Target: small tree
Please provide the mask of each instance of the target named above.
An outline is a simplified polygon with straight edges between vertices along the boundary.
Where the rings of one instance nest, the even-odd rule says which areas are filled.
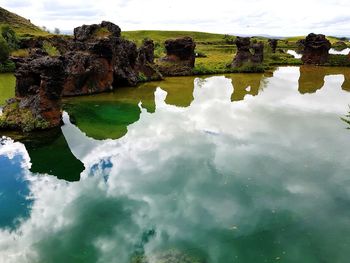
[[[55,34],[60,34],[61,33],[59,28],[55,28],[54,31]]]
[[[10,50],[14,50],[18,49],[19,45],[19,41],[17,36],[14,30],[8,25],[2,25],[0,29],[1,33],[1,34],[3,38],[7,43]]]
[[[1,63],[5,62],[8,58],[10,53],[10,50],[8,45],[4,38],[3,38],[1,34],[0,37],[0,63]]]

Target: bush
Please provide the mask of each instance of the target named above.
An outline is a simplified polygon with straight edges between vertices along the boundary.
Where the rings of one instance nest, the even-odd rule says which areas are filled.
[[[14,50],[18,49],[19,45],[19,41],[17,36],[14,30],[8,25],[4,25],[0,27],[1,34],[3,38],[7,43],[10,50]]]
[[[8,58],[10,53],[10,50],[8,45],[4,38],[0,35],[0,63],[2,63],[6,61],[7,61]]]
[[[160,58],[164,56],[165,54],[165,48],[157,42],[155,42],[154,57],[156,58]]]
[[[15,71],[15,63],[14,63],[11,61],[8,60],[2,63],[0,63],[0,73],[10,73]]]
[[[59,56],[60,54],[56,47],[53,46],[50,42],[46,41],[43,42],[43,47],[44,51],[46,51],[49,55],[50,56]]]

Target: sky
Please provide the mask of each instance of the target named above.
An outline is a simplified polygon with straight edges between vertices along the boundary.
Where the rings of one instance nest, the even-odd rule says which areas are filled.
[[[297,0],[289,1],[263,0],[217,0],[213,1],[201,0],[84,0],[62,0],[58,1],[42,0],[0,0],[0,6],[27,18],[37,25],[46,27],[52,30],[57,27],[62,31],[71,31],[75,27],[85,24],[99,23],[103,20],[108,20],[120,26],[122,30],[178,30],[199,31],[230,34],[247,35],[297,36],[307,34],[311,32],[339,36],[350,36],[350,0]]]

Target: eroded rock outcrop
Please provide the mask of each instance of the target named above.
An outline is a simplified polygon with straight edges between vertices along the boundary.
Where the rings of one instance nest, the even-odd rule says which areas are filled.
[[[48,56],[24,58],[16,60],[17,69],[15,73],[16,79],[16,97],[7,101],[7,105],[3,109],[3,113],[0,117],[0,127],[4,129],[13,129],[27,131],[45,129],[56,127],[60,125],[61,121],[61,97],[65,75],[63,60],[62,57],[54,58]]]
[[[251,39],[248,37],[237,37],[235,41],[235,43],[237,47],[237,52],[230,66],[233,67],[241,67],[245,64],[249,63],[256,64],[261,64],[263,61],[263,56],[264,46],[262,42],[257,42],[251,43]],[[252,50],[254,52],[251,52],[251,48]]]
[[[278,45],[278,40],[276,39],[268,39],[268,43],[271,49],[272,53],[276,53],[277,43]]]
[[[261,42],[256,42],[251,45],[251,49],[253,50],[253,53],[251,57],[251,62],[254,64],[261,64],[263,62],[264,54],[264,44]]]
[[[147,39],[145,40],[144,40],[142,45],[138,50],[138,52],[136,66],[137,72],[138,70],[139,81],[152,80],[158,80],[162,79],[162,75],[157,67],[154,62],[154,50],[155,46],[153,40]]]
[[[103,21],[101,24],[85,25],[74,29],[74,39],[70,45],[70,51],[65,54],[67,65],[66,71],[67,77],[64,87],[63,96],[71,96],[97,93],[107,91],[122,86],[134,86],[141,80],[143,81],[151,79],[161,79],[162,77],[151,65],[153,62],[154,45],[149,42],[145,43],[138,51],[136,44],[121,37],[121,31],[119,27],[112,23]]]
[[[303,54],[302,58],[300,59],[302,60],[304,64],[314,64],[318,65],[326,63],[328,60],[329,54],[329,50],[331,47],[331,43],[326,39],[325,35],[320,34],[316,34],[310,33],[306,38],[303,42],[302,41],[304,47]]]
[[[235,41],[235,43],[237,47],[237,52],[235,57],[231,65],[233,67],[240,67],[245,63],[249,62],[251,58],[252,54],[251,55],[250,48],[251,42],[249,37],[237,37]]]
[[[160,59],[160,68],[161,72],[165,75],[171,76],[180,75],[188,75],[192,74],[192,70],[195,64],[195,49],[196,45],[194,41],[191,37],[184,37],[182,38],[174,39],[170,39],[165,41],[166,56]]]
[[[138,50],[135,43],[122,38],[120,34],[121,30],[117,25],[109,22],[103,22],[97,25],[85,25],[74,30],[74,39],[50,39],[60,47],[62,56],[50,57],[42,48],[44,43],[40,40],[30,43],[31,49],[29,53],[30,57],[23,59],[16,59],[16,98],[10,100],[4,108],[3,113],[0,117],[0,128],[7,129],[14,129],[27,131],[52,128],[61,125],[61,97],[82,95],[103,92],[122,86],[133,86],[142,81],[161,79],[162,77],[154,63],[154,46],[153,41],[145,41]]]

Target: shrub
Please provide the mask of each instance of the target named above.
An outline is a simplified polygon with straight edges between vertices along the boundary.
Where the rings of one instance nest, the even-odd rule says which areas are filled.
[[[6,61],[7,61],[8,58],[10,53],[10,50],[8,45],[4,38],[0,35],[0,63],[2,63]]]
[[[7,73],[14,72],[15,70],[15,63],[11,61],[8,60],[2,63],[0,63],[0,73]]]
[[[19,41],[17,36],[14,30],[8,25],[2,25],[0,29],[1,33],[1,34],[3,38],[7,43],[10,50],[14,50],[18,49],[19,45]]]
[[[59,56],[60,54],[56,47],[53,46],[50,42],[46,41],[43,42],[43,47],[44,51],[46,51],[49,55],[50,56]]]

